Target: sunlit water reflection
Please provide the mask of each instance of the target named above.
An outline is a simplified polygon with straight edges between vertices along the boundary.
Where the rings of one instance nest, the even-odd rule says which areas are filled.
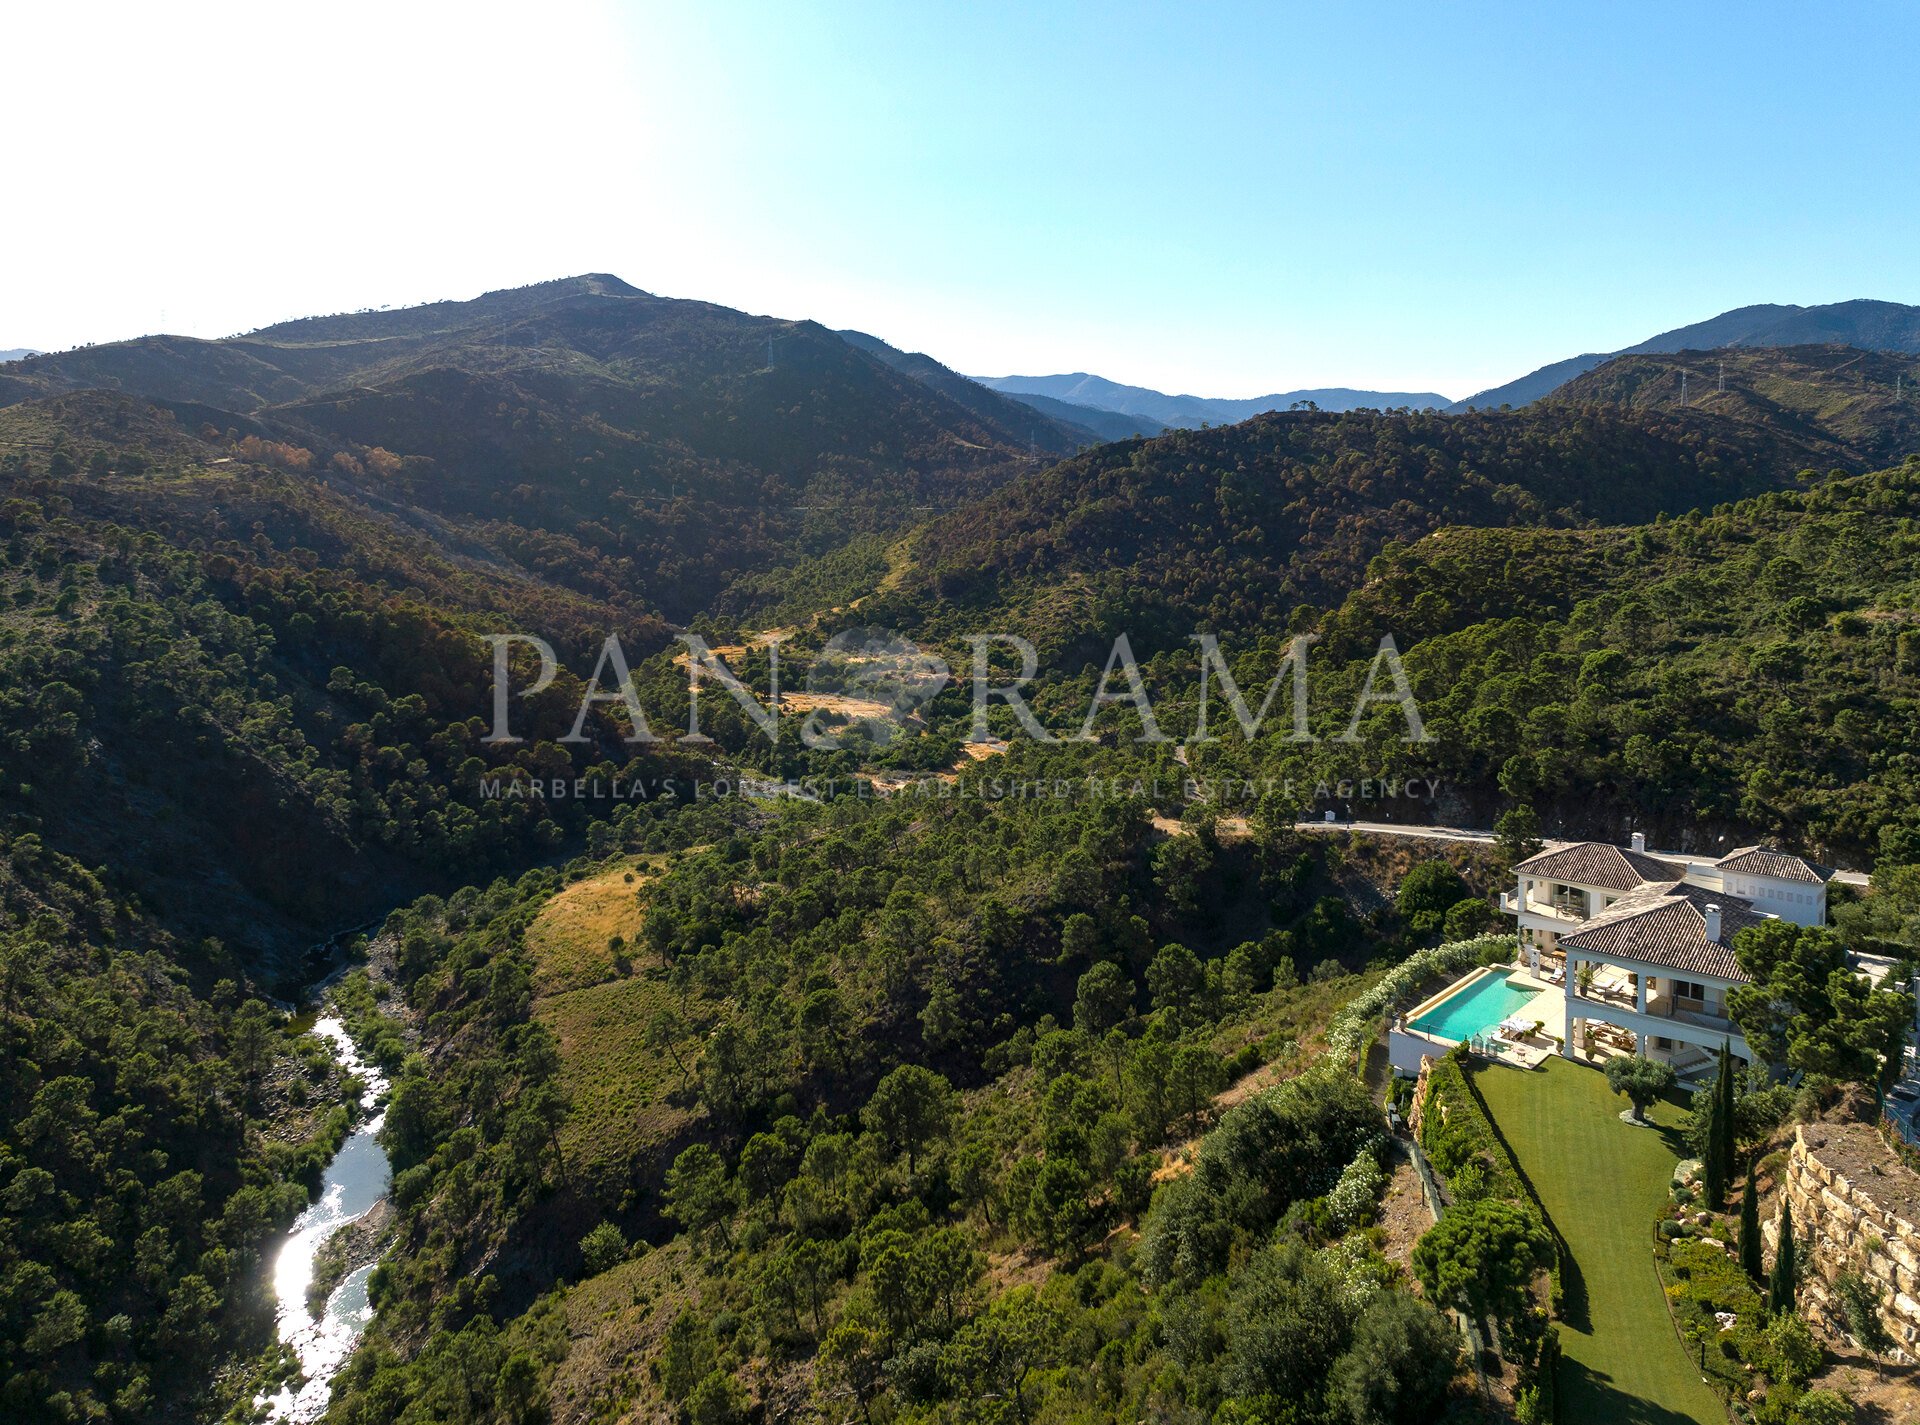
[[[318,1321],[309,1312],[306,1299],[313,1276],[317,1251],[334,1232],[370,1211],[386,1193],[390,1179],[389,1161],[375,1138],[385,1118],[379,1110],[351,1134],[324,1173],[320,1196],[298,1217],[275,1262],[273,1278],[279,1338],[297,1355],[305,1380],[298,1387],[286,1386],[271,1401],[271,1420],[306,1423],[318,1420],[327,1409],[332,1379],[351,1354],[371,1315],[366,1288],[372,1265],[353,1270],[332,1292]],[[360,1106],[370,1112],[380,1108],[388,1088],[385,1077],[361,1060],[341,1021],[331,1016],[319,1019],[311,1031],[333,1045],[338,1062],[365,1085]]]

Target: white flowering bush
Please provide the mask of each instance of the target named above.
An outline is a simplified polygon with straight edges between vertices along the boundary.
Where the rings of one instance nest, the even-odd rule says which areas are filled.
[[[1341,1304],[1346,1311],[1357,1317],[1394,1278],[1396,1270],[1362,1234],[1354,1234],[1343,1238],[1320,1250],[1316,1255],[1332,1276]]]
[[[1383,1014],[1432,976],[1457,971],[1482,962],[1497,951],[1516,955],[1519,943],[1514,935],[1487,935],[1417,951],[1341,1010],[1334,1018],[1328,1030],[1329,1054],[1346,1069],[1357,1069],[1365,1052],[1379,1032]]]
[[[1362,1149],[1343,1171],[1327,1198],[1329,1212],[1343,1230],[1350,1230],[1371,1221],[1388,1180],[1379,1162],[1380,1142],[1376,1140]]]

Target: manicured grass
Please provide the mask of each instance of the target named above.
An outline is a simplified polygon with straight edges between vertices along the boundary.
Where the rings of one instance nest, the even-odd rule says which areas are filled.
[[[1663,1103],[1649,1112],[1659,1128],[1635,1127],[1618,1119],[1627,1102],[1611,1092],[1600,1072],[1554,1057],[1539,1072],[1489,1066],[1475,1077],[1500,1128],[1571,1250],[1575,1266],[1566,1284],[1567,1320],[1560,1325],[1564,1357],[1560,1376],[1562,1425],[1725,1425],[1728,1416],[1675,1336],[1652,1260],[1651,1235],[1679,1156],[1674,1133],[1681,1111]]]

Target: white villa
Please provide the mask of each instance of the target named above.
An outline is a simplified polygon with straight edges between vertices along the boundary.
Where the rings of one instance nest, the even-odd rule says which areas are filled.
[[[1644,837],[1635,833],[1630,849],[1594,842],[1556,846],[1516,866],[1516,889],[1501,897],[1501,909],[1517,918],[1523,959],[1540,981],[1563,989],[1562,1054],[1598,1058],[1610,1052],[1634,1052],[1671,1062],[1683,1076],[1710,1065],[1724,1042],[1742,1059],[1753,1055],[1725,1011],[1728,993],[1749,980],[1737,964],[1731,945],[1738,931],[1772,917],[1808,926],[1825,924],[1830,871],[1794,855],[1759,846],[1742,847],[1714,860],[1646,852]]]

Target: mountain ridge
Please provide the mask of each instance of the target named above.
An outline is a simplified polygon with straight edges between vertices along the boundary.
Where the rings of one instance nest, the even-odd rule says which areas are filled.
[[[864,350],[817,322],[757,316],[704,302],[657,297],[607,274],[588,274],[458,301],[299,319],[219,341],[161,335],[30,358],[0,370],[0,407],[85,389],[111,390],[165,403],[206,408],[216,430],[263,422],[274,440],[316,453],[318,469],[376,448],[408,459],[397,495],[503,551],[563,540],[653,599],[668,618],[690,619],[733,580],[790,559],[826,553],[861,534],[897,529],[1002,483],[1037,458],[1060,458],[1097,439],[921,359],[917,369]],[[583,559],[569,554],[562,566],[577,574]]]
[[[1566,383],[1545,400],[1551,404],[1601,403],[1637,412],[1689,410],[1772,429],[1799,442],[1824,464],[1861,468],[1894,464],[1920,447],[1920,357],[1830,344],[1781,347],[1737,347],[1617,356]]]
[[[1339,387],[1303,389],[1248,398],[1212,398],[1185,394],[1171,395],[1149,388],[1127,385],[1085,371],[1044,376],[977,377],[986,387],[1017,398],[1035,395],[1124,414],[1150,417],[1171,428],[1194,428],[1204,424],[1228,424],[1273,410],[1285,410],[1301,402],[1311,402],[1319,409],[1333,411],[1358,409],[1437,408],[1452,404],[1440,393],[1381,392]]]
[[[1872,350],[1920,353],[1920,307],[1874,299],[1852,299],[1825,305],[1758,304],[1732,309],[1710,318],[1666,331],[1614,352],[1584,354],[1545,365],[1513,381],[1481,391],[1448,407],[1452,411],[1508,405],[1523,405],[1543,397],[1616,356],[1740,347],[1774,347],[1837,344]]]

